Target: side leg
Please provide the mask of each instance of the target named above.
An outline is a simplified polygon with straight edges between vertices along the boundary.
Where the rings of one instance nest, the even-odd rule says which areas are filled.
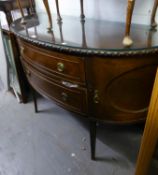
[[[31,87],[30,86],[33,98],[34,105],[35,113],[39,113],[38,112],[37,99],[35,90]]]
[[[123,45],[128,47],[132,45],[133,43],[133,42],[130,36],[131,22],[134,8],[135,0],[128,0],[127,12],[126,21],[126,25],[125,36],[123,40]]]
[[[155,20],[155,18],[157,10],[158,4],[158,0],[155,0],[152,12],[151,19],[151,28],[155,29],[154,28],[158,25],[157,24]]]
[[[90,139],[91,153],[91,159],[94,160],[95,160],[95,155],[96,141],[96,122],[92,121],[90,121]]]

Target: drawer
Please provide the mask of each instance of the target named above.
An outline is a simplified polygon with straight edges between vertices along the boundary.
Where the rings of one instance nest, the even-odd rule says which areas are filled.
[[[35,46],[30,45],[23,42],[20,42],[21,52],[22,57],[25,59],[29,59],[36,68],[40,70],[39,71],[51,72],[56,75],[59,76],[75,81],[83,83],[85,82],[84,60],[82,57],[78,57],[70,55],[59,53],[51,51],[44,49],[39,48]]]
[[[27,64],[23,62],[24,67],[29,83],[42,95],[50,99],[54,100],[58,103],[64,107],[69,109],[69,110],[83,114],[85,114],[87,111],[87,92],[85,88],[67,88],[58,83],[51,81],[45,77],[40,73],[35,70],[30,66]]]

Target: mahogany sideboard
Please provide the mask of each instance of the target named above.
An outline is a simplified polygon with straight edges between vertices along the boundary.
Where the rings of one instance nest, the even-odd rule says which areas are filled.
[[[20,19],[11,24],[11,31],[17,36],[21,53],[21,61],[28,80],[33,89],[45,97],[50,99],[66,109],[80,114],[90,121],[91,156],[94,160],[95,156],[96,122],[106,122],[123,124],[144,121],[147,113],[151,93],[158,63],[158,32],[155,30],[150,30],[150,26],[137,25],[133,25],[131,29],[131,33],[134,43],[131,47],[124,47],[122,44],[122,37],[124,33],[124,23],[100,21],[89,19],[82,21],[74,17],[63,17],[63,22],[57,22],[55,16],[53,19],[53,31],[47,31],[48,21],[47,14],[39,14],[26,17],[26,24],[21,24]],[[36,98],[35,105],[37,111]]]

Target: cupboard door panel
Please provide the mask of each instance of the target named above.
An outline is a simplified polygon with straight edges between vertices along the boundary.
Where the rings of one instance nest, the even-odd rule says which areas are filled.
[[[136,58],[106,58],[108,59],[100,58],[94,58],[88,61],[88,72],[90,95],[91,110],[91,114],[98,119],[110,121],[128,122],[135,121],[143,120],[146,116],[153,84],[156,71],[156,66],[158,62],[151,58],[143,58],[143,59],[135,57]]]

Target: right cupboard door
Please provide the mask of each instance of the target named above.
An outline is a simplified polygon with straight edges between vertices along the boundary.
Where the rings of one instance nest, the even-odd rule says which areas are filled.
[[[117,57],[101,58],[95,57],[87,59],[87,75],[89,94],[89,111],[90,117],[105,121],[111,122],[126,123],[137,122],[145,119],[148,109],[149,102],[157,67],[158,63],[158,58],[151,56],[145,56],[143,57],[137,56],[133,57],[123,57],[125,58]]]

